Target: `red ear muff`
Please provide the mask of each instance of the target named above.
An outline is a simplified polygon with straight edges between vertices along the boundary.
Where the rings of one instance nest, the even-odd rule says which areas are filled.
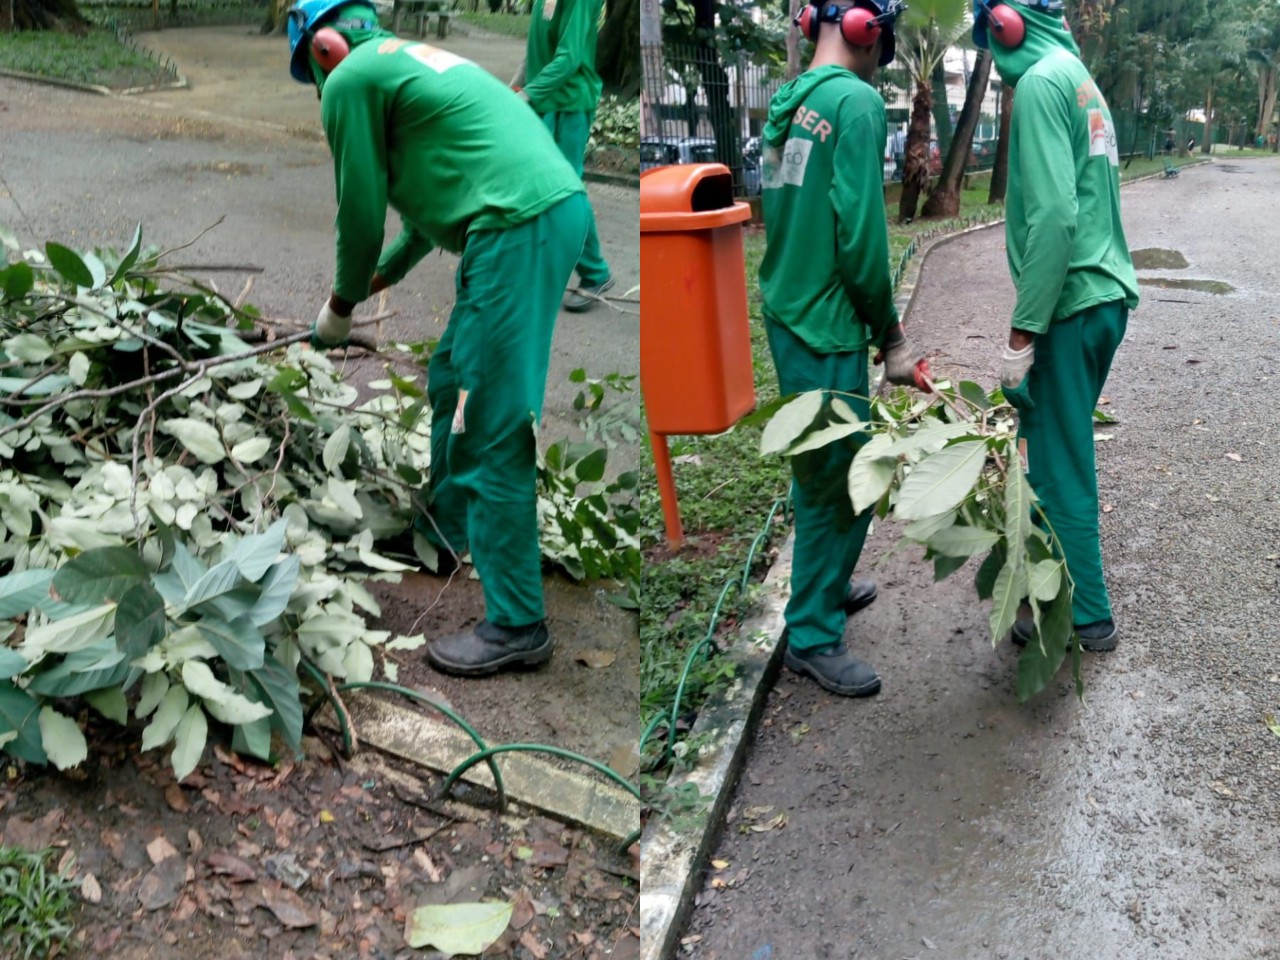
[[[350,48],[346,39],[336,29],[325,27],[316,31],[311,43],[311,51],[322,70],[327,74],[337,67],[350,52]]]
[[[795,22],[804,38],[816,43],[819,25],[819,15],[817,9],[814,5],[810,4],[805,6]]]
[[[842,35],[845,41],[851,45],[860,47],[873,45],[881,30],[879,23],[875,22],[876,14],[864,8],[854,7],[846,11],[840,21]]]
[[[987,25],[988,33],[1003,49],[1016,49],[1023,41],[1025,36],[1025,22],[1019,13],[1008,5],[1001,3],[989,8],[987,14]]]

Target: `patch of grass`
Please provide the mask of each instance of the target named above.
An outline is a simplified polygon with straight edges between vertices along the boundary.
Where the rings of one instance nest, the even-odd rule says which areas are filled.
[[[0,956],[28,959],[47,956],[52,948],[65,940],[73,930],[69,918],[73,905],[71,894],[77,885],[70,877],[51,870],[51,851],[36,854],[0,845]]]
[[[216,2],[212,0],[179,0],[175,13],[171,0],[161,0],[158,18],[148,0],[133,0],[133,2],[81,3],[79,7],[85,16],[100,24],[107,24],[113,19],[131,31],[137,32],[172,27],[217,26],[242,24],[260,26],[266,18],[266,9],[263,5],[235,0]]]
[[[93,27],[82,37],[51,31],[30,31],[0,34],[0,67],[60,80],[105,86],[114,90],[169,82],[173,79],[160,65],[140,52],[126,48],[107,28]]]
[[[530,23],[530,16],[526,14],[516,14],[463,11],[455,11],[454,16],[466,23],[492,33],[523,38],[527,37]]]

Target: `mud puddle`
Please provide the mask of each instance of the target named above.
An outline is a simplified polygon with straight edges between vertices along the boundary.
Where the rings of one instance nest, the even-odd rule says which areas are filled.
[[[1233,285],[1223,281],[1203,279],[1151,277],[1140,277],[1138,281],[1140,285],[1157,287],[1166,289],[1202,292],[1221,296],[1233,293],[1236,289]]]
[[[1163,248],[1145,248],[1130,252],[1134,268],[1138,270],[1173,269],[1182,269],[1189,266],[1187,259],[1181,251]]]

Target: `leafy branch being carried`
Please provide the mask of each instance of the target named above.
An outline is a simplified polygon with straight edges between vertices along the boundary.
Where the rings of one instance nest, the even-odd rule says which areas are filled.
[[[1020,656],[1016,688],[1022,701],[1048,686],[1070,651],[1078,694],[1083,695],[1079,644],[1074,637],[1071,609],[1073,586],[1059,542],[1025,476],[1013,412],[998,389],[989,395],[975,382],[963,381],[956,385],[937,382],[934,394],[919,398],[902,391],[871,399],[871,420],[863,421],[839,393],[818,391],[802,393],[780,407],[766,426],[761,442],[761,454],[795,456],[835,443],[858,445],[844,482],[855,512],[873,509],[877,518],[903,522],[902,539],[925,546],[925,560],[934,563],[935,580],[941,580],[963,567],[969,559],[985,553],[975,584],[979,599],[993,601],[989,621],[993,646],[1001,642],[1013,626],[1021,604],[1028,603],[1037,631]]]

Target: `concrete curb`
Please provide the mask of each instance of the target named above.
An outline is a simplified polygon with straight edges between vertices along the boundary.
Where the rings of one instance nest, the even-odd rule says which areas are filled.
[[[745,756],[749,740],[780,667],[782,649],[779,644],[784,624],[783,612],[789,598],[793,537],[788,537],[764,582],[763,612],[743,625],[734,646],[720,655],[735,663],[735,680],[730,688],[710,698],[700,712],[690,736],[709,738],[711,745],[703,750],[696,769],[670,777],[667,784],[674,789],[693,784],[701,795],[715,798],[698,814],[693,828],[677,832],[661,821],[650,821],[642,837],[640,913],[641,931],[640,960],[663,960],[673,956],[695,895],[701,867],[718,840]]]
[[[702,795],[714,798],[689,830],[678,832],[657,821],[650,822],[643,835],[641,849],[641,960],[672,960],[678,949],[680,936],[699,888],[699,873],[720,838],[725,816],[746,756],[749,739],[782,663],[779,642],[784,624],[783,613],[789,597],[793,536],[789,536],[763,583],[763,609],[760,615],[744,625],[734,646],[720,655],[732,658],[736,667],[733,687],[704,704],[690,736],[706,735],[712,743],[701,752],[696,770],[670,777],[667,784],[674,789],[693,783]],[[895,307],[905,324],[915,298],[919,279],[929,254],[942,246],[966,236],[1004,224],[1004,217],[928,240],[908,264],[895,297]],[[1164,178],[1161,172],[1121,183],[1122,188],[1132,183]],[[1183,166],[1205,165],[1213,160],[1197,160]]]
[[[626,175],[601,172],[585,169],[583,175],[583,181],[593,182],[639,190],[639,177]]]
[[[0,68],[0,77],[51,86],[108,97],[120,97],[143,93],[185,88],[189,86],[187,79],[180,74],[178,80],[173,83],[115,90],[100,85],[86,84],[12,70]]]

